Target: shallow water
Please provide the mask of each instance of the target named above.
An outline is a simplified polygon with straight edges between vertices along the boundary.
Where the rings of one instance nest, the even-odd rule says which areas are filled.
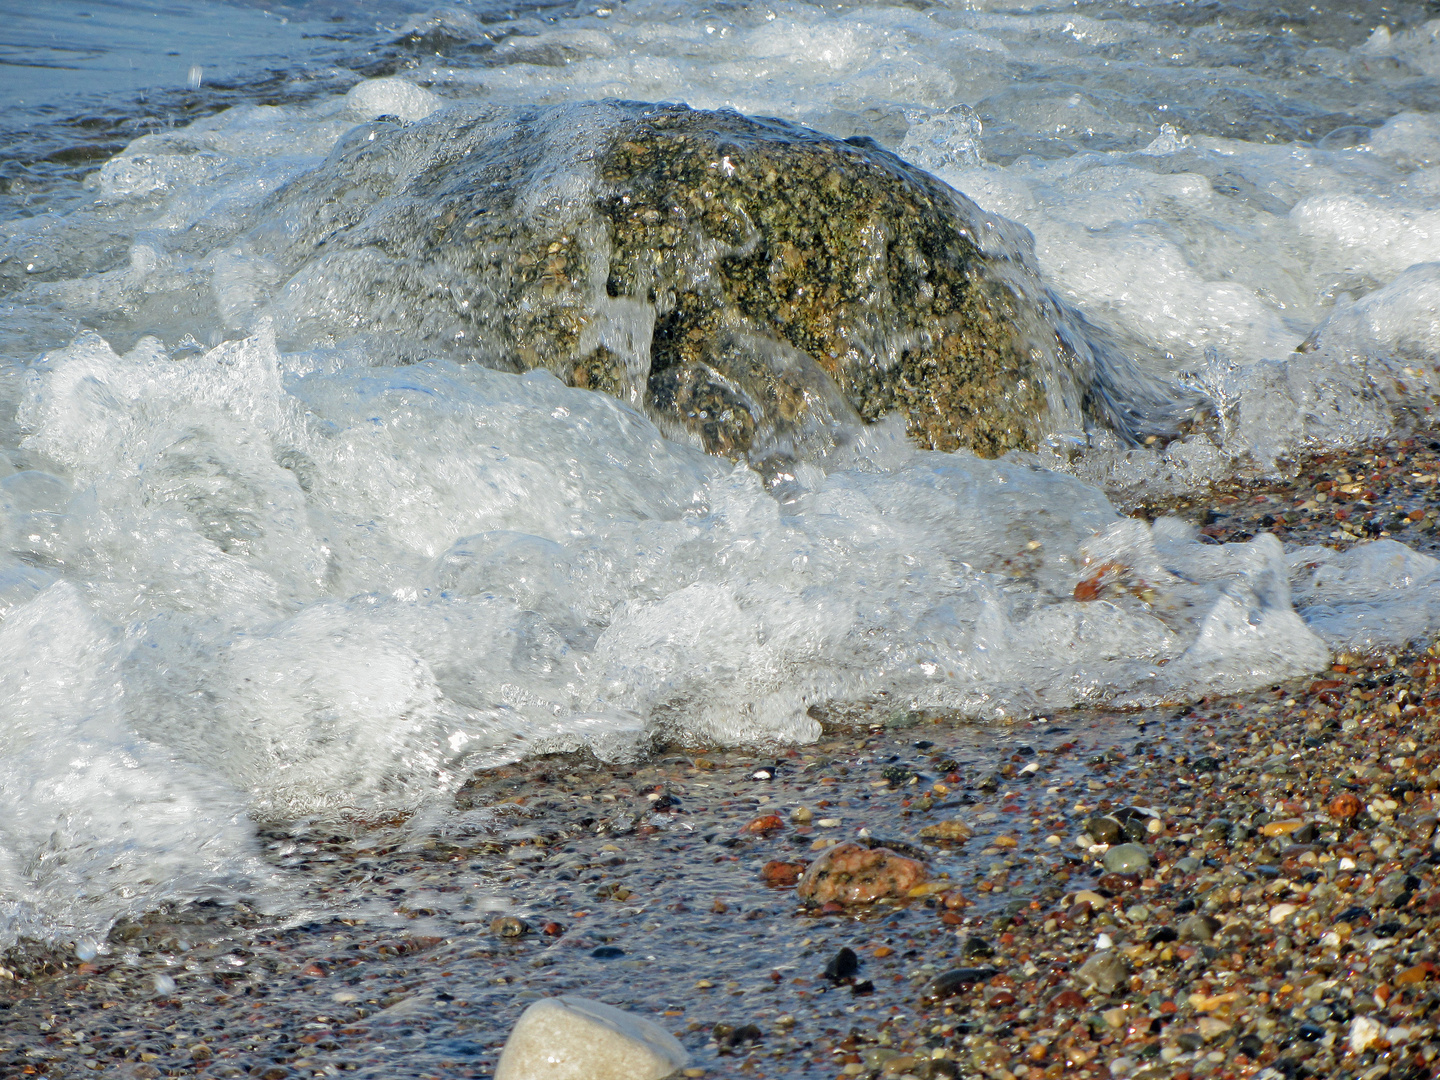
[[[1365,18],[1280,12],[1271,5],[697,6],[644,2],[524,13],[468,7],[357,18],[340,3],[279,12],[211,4],[95,6],[59,78],[44,19],[18,24],[4,74],[15,100],[0,153],[0,724],[0,938],[77,939],[170,898],[253,896],[284,911],[291,886],[259,856],[255,821],[415,812],[416,828],[442,827],[451,795],[474,769],[540,753],[585,748],[607,762],[642,756],[655,741],[726,745],[813,740],[825,715],[885,717],[928,711],[995,720],[1093,704],[1142,706],[1264,686],[1324,667],[1334,645],[1397,646],[1435,631],[1433,560],[1389,548],[1287,553],[1275,538],[1205,545],[1184,522],[1125,519],[1115,505],[1241,472],[1282,473],[1303,450],[1381,440],[1425,417],[1440,367],[1440,26],[1418,5],[1365,8]],[[1053,289],[1184,402],[1209,399],[1189,436],[1143,448],[1060,430],[1039,452],[998,461],[915,451],[894,421],[857,429],[775,477],[701,453],[630,405],[558,382],[439,359],[404,365],[332,313],[392,298],[280,271],[268,201],[363,124],[384,116],[415,125],[450,105],[576,102],[611,96],[787,117],[837,136],[867,135],[1029,231],[1007,231]],[[173,41],[151,42],[143,20],[163,14]]]

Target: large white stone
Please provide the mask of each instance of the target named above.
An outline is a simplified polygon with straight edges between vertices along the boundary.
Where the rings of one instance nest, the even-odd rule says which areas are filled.
[[[493,1080],[661,1080],[688,1064],[689,1056],[681,1044],[658,1024],[598,1001],[569,995],[537,1000],[520,1016],[503,1050]]]

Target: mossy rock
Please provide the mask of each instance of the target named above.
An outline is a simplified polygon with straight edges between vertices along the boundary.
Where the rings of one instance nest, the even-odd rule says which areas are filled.
[[[646,409],[664,429],[731,457],[821,453],[848,429],[898,411],[923,447],[997,455],[1100,424],[1130,435],[1144,428],[1162,400],[1135,368],[1047,290],[1033,267],[1026,233],[867,139],[838,140],[787,122],[673,105],[606,102],[563,107],[451,109],[417,125],[367,124],[347,135],[326,163],[275,196],[250,240],[278,264],[284,284],[273,301],[282,340],[295,344],[359,335],[398,358],[452,357],[516,371],[544,367],[572,385],[601,390]]]

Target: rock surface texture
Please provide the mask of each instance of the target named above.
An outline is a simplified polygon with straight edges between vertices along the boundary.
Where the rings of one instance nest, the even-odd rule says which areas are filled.
[[[269,305],[282,341],[299,344],[359,337],[382,353],[418,359],[439,355],[514,370],[545,367],[569,384],[603,390],[646,410],[670,431],[732,458],[823,454],[849,428],[898,411],[922,446],[995,455],[1100,423],[1130,434],[1146,429],[1159,407],[1143,376],[1049,293],[1033,267],[1027,234],[869,140],[838,140],[790,123],[672,105],[607,102],[560,107],[448,109],[418,124],[371,122],[348,134],[324,165],[285,188],[264,208],[247,241],[274,261],[276,285]]]
[[[806,869],[797,886],[800,899],[817,904],[835,902],[843,904],[859,904],[872,902],[883,897],[903,897],[912,889],[926,882],[928,873],[923,863],[897,854],[885,848],[868,848],[848,841],[827,849]]]
[[[528,1007],[518,1020],[505,1045],[495,1073],[495,1080],[661,1080],[687,1065],[690,1056],[676,1039],[655,1023],[598,1001],[572,995],[541,999]]]

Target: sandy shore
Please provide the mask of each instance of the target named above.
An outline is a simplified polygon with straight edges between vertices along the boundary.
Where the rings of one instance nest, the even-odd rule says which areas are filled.
[[[1339,657],[1333,671],[1250,695],[1143,713],[1079,712],[998,728],[910,714],[828,733],[818,744],[792,750],[663,754],[639,767],[612,769],[577,758],[542,759],[478,776],[460,797],[468,813],[450,834],[419,840],[380,825],[315,826],[267,837],[271,857],[296,880],[305,914],[282,921],[237,909],[193,908],[118,927],[91,962],[46,953],[11,957],[0,992],[0,1075],[487,1077],[510,1025],[531,999],[559,992],[584,993],[661,1019],[693,1053],[695,1074],[713,1077],[1348,1077],[1352,1080],[1435,1076],[1437,984],[1435,811],[1440,660],[1418,649],[1397,656]],[[1227,484],[1204,498],[1133,509],[1189,515],[1218,541],[1275,530],[1287,544],[1337,544],[1385,534],[1431,551],[1440,454],[1425,440],[1309,461],[1295,483]],[[923,857],[936,888],[912,898],[829,912],[804,906],[775,864],[799,865],[843,837]],[[1105,870],[1106,842],[1138,841],[1145,855],[1132,872]],[[838,981],[823,972],[842,947],[855,952],[859,970]],[[926,840],[921,831],[946,821],[957,840]],[[746,829],[775,814],[779,827]]]

